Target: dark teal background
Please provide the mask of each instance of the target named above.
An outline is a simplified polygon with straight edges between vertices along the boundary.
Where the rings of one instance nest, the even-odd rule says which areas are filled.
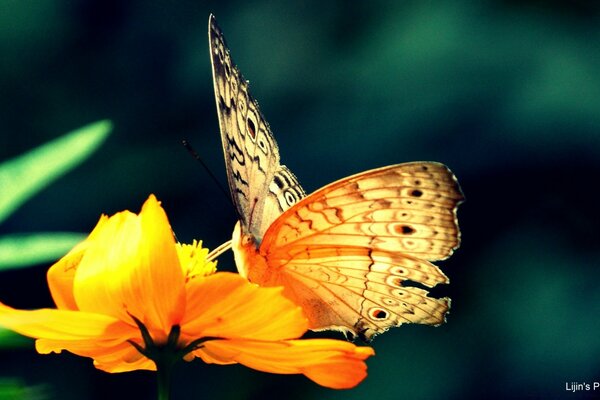
[[[275,3],[264,1],[9,1],[2,2],[0,18],[0,160],[8,159],[90,122],[109,117],[116,125],[112,136],[92,158],[31,200],[0,227],[0,234],[45,231],[91,231],[100,214],[129,209],[136,211],[151,192],[162,201],[180,241],[199,239],[212,248],[229,239],[236,218],[228,200],[180,143],[185,137],[226,187],[223,159],[214,100],[207,40],[207,16],[213,11],[226,35],[233,57],[247,79],[279,143],[282,161],[292,169],[308,192],[342,177],[378,166],[417,160],[435,160],[446,164],[456,173],[467,199],[458,212],[464,242],[454,256],[440,264],[452,283],[435,293],[453,297],[451,314],[443,327],[403,326],[374,339],[375,357],[368,361],[369,377],[354,391],[334,391],[322,388],[300,376],[269,375],[238,366],[212,366],[199,361],[178,365],[174,399],[262,399],[272,396],[289,399],[362,399],[591,398],[593,393],[568,393],[564,383],[600,381],[599,205],[600,157],[600,11],[595,1],[429,1],[373,2],[319,1]],[[67,354],[42,356],[29,349],[0,352],[0,377],[16,378],[55,399],[154,398],[154,375],[146,372],[110,375],[94,369],[91,361]],[[43,266],[0,275],[0,301],[16,307],[33,308],[51,306]],[[235,270],[230,255],[220,259],[220,270]]]

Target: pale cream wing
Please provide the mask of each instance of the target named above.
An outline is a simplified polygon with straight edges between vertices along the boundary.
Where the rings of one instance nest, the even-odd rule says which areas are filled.
[[[460,234],[456,217],[456,210],[463,197],[457,180],[448,168],[442,164],[431,162],[410,162],[367,171],[338,181],[324,187],[289,209],[273,223],[265,235],[260,252],[274,258],[290,259],[303,246],[344,246],[363,247],[375,250],[398,252],[425,260],[433,261],[447,258],[459,244]]]
[[[293,174],[286,168],[279,164],[279,150],[268,124],[261,112],[257,103],[250,93],[248,84],[231,58],[225,39],[212,14],[209,18],[209,40],[216,102],[227,174],[231,194],[244,230],[260,240],[267,226],[265,219],[271,220],[287,208],[282,208],[291,198],[291,192],[298,200],[304,193]],[[282,175],[291,183],[283,188],[274,183],[274,179]]]
[[[437,299],[427,296],[427,289],[441,283],[448,283],[447,277],[429,261],[447,258],[458,245],[460,236],[456,218],[456,208],[463,197],[457,182],[448,168],[439,163],[417,162],[386,167],[358,174],[322,188],[286,211],[273,223],[266,233],[259,251],[268,264],[267,272],[256,275],[250,268],[249,279],[268,286],[284,285],[286,294],[305,308],[313,329],[339,329],[357,334],[368,340],[374,335],[407,322],[437,325],[443,323],[450,303],[448,298]]]
[[[306,249],[304,253],[297,253],[293,260],[281,265],[279,270],[271,276],[269,286],[284,285],[286,295],[303,308],[314,330],[335,329],[358,335],[364,340],[371,340],[374,335],[384,332],[388,329],[406,323],[417,323],[437,326],[445,322],[445,317],[450,305],[450,299],[429,297],[426,288],[450,281],[434,264],[399,253],[380,251],[373,251],[363,248],[339,247],[335,249],[329,248]]]

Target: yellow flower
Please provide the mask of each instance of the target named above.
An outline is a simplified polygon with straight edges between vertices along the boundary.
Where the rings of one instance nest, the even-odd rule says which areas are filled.
[[[36,339],[36,350],[43,354],[66,350],[78,355],[94,358],[95,367],[110,372],[121,372],[139,369],[156,370],[156,355],[166,350],[188,360],[198,357],[208,363],[228,364],[239,363],[264,372],[304,375],[323,386],[334,388],[351,388],[366,377],[365,359],[374,354],[370,347],[357,347],[348,342],[326,339],[298,339],[309,326],[300,308],[285,298],[280,288],[262,288],[248,282],[237,274],[225,272],[215,272],[215,263],[207,260],[208,251],[195,242],[191,245],[176,245],[166,214],[154,196],[150,196],[139,215],[126,211],[118,213],[111,217],[102,216],[90,236],[49,269],[47,281],[57,309],[17,310],[0,303],[0,325]]]

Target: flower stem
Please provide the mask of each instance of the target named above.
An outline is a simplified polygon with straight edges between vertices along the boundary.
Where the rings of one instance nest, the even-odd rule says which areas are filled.
[[[146,326],[138,319],[132,315],[131,316],[139,328],[144,342],[144,346],[138,344],[133,341],[129,341],[140,353],[155,363],[157,374],[157,382],[158,400],[169,400],[170,396],[170,385],[172,368],[189,350],[183,352],[178,346],[181,330],[180,326],[176,325],[172,327],[165,344],[156,344]]]
[[[169,400],[170,396],[170,385],[171,377],[172,363],[164,362],[167,360],[155,360],[157,368],[158,397],[158,400]]]

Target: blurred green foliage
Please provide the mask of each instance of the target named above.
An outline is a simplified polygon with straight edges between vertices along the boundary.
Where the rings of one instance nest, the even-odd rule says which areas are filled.
[[[0,224],[24,203],[58,178],[76,166],[98,148],[111,130],[109,121],[101,121],[75,131],[11,160],[0,163]],[[0,236],[0,271],[31,266],[56,260],[66,253],[78,242],[84,238],[84,234],[68,232],[47,232],[49,233],[19,234],[8,234]],[[41,399],[38,391],[17,382],[0,380],[0,399]],[[0,349],[12,349],[28,347],[32,341],[0,327]],[[12,288],[17,291],[21,288]]]
[[[0,327],[0,349],[10,349],[26,347],[31,348],[31,344],[32,340]]]
[[[84,239],[85,235],[80,233],[64,232],[52,232],[50,233],[22,234],[8,235],[0,236],[0,270],[31,266],[57,259],[68,252],[74,245]]]
[[[109,117],[117,128],[101,149],[82,165],[26,203],[0,225],[0,234],[48,231],[90,232],[100,214],[129,209],[137,211],[150,192],[156,194],[166,209],[179,240],[199,239],[212,248],[229,238],[236,217],[228,201],[180,144],[186,138],[225,183],[206,36],[208,14],[214,13],[224,31],[235,60],[247,79],[279,143],[282,161],[291,168],[309,192],[336,179],[367,169],[405,161],[434,160],[446,163],[456,174],[468,199],[459,210],[463,246],[449,259],[440,263],[452,284],[435,292],[454,299],[447,324],[439,328],[408,326],[390,331],[373,341],[377,356],[369,361],[369,377],[356,390],[337,392],[321,388],[301,377],[268,375],[236,366],[208,366],[198,362],[179,365],[174,398],[256,399],[278,394],[290,399],[387,399],[570,398],[586,395],[565,392],[565,382],[600,381],[599,236],[600,211],[595,183],[600,175],[600,46],[600,9],[597,2],[581,0],[390,1],[356,2],[209,2],[35,1],[6,1],[0,16],[0,117],[0,159],[9,159],[53,138],[51,134]],[[94,370],[91,362],[67,354],[40,356],[29,350],[0,351],[0,376],[18,376],[24,384],[48,387],[51,399],[154,397],[154,379],[150,373],[110,375]],[[0,300],[17,308],[51,306],[44,277],[47,264],[35,268],[4,272],[0,278]],[[232,259],[223,257],[219,268],[234,270]]]
[[[26,201],[38,192],[85,159],[102,143],[111,129],[110,122],[102,121],[73,132],[9,161],[4,161],[0,166],[0,188],[2,188],[2,195],[0,199],[0,223],[4,220]]]
[[[29,387],[25,385],[21,381],[14,379],[12,380],[0,379],[0,400],[41,400],[49,398],[44,392],[43,387]]]
[[[0,164],[0,224],[24,203],[40,191],[80,163],[99,147],[111,130],[111,124],[107,121],[101,121],[77,130],[51,142],[30,151],[25,154]],[[84,238],[82,233],[54,232],[50,233],[18,234],[0,236],[0,270],[18,267],[25,267],[55,260],[64,254],[78,242]]]

